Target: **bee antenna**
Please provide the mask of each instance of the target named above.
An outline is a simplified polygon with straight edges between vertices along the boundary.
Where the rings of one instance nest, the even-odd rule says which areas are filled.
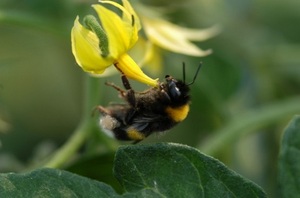
[[[200,62],[197,70],[192,81],[193,82],[191,82],[187,84],[188,86],[193,84],[195,81],[199,72],[202,65],[202,62]],[[185,84],[185,79],[184,82]]]
[[[183,71],[183,81],[185,85],[185,62],[183,62],[183,67],[182,65]]]

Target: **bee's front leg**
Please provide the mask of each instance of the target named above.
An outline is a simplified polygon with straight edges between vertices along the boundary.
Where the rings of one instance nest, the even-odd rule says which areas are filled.
[[[137,110],[135,94],[134,90],[132,89],[128,80],[126,76],[123,74],[121,78],[123,83],[123,85],[127,91],[126,96],[126,98],[128,102],[133,108],[128,111],[125,121],[127,123],[129,123],[134,116]]]
[[[133,89],[132,89],[128,80],[126,76],[123,74],[121,78],[123,83],[124,88],[127,90],[126,98],[128,102],[131,106],[136,107],[136,102],[135,93]]]

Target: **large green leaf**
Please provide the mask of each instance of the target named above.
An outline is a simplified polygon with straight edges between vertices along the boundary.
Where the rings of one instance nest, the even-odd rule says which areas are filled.
[[[0,174],[0,197],[17,198],[24,198],[41,197],[46,198],[51,197],[55,198],[64,197],[113,197],[118,196],[113,189],[109,186],[103,183],[80,176],[66,171],[51,169],[43,168],[45,169],[39,169],[29,173],[19,174],[10,173],[4,174]]]
[[[125,190],[125,194],[121,195],[117,194],[111,187],[101,182],[90,179],[65,171],[44,168],[28,173],[18,174],[12,173],[0,174],[0,197],[59,197],[131,197],[190,197],[241,197],[245,198],[250,197],[265,197],[265,193],[256,185],[225,167],[222,163],[201,153],[197,150],[191,147],[175,144],[160,143],[151,145],[125,146],[120,147],[116,154],[114,168],[114,173],[117,178]]]
[[[117,151],[114,170],[115,175],[127,192],[141,192],[140,190],[144,189],[143,192],[152,197],[158,196],[162,197],[241,197],[245,198],[250,197],[267,197],[262,189],[253,183],[230,170],[223,164],[217,160],[203,154],[191,147],[175,144],[170,144],[161,143],[152,145],[124,146]]]
[[[279,175],[278,180],[279,178],[280,189],[283,197],[290,198],[296,197],[295,198],[300,196],[300,116],[295,116],[289,124],[285,130],[283,138],[280,152],[279,157]]]

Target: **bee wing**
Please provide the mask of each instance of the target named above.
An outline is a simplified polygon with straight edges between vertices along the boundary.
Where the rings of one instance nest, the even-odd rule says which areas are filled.
[[[147,113],[149,114],[144,114],[136,116],[132,121],[132,127],[133,127],[137,130],[141,132],[144,132],[148,134],[149,132],[151,133],[152,131],[153,133],[151,125],[156,124],[162,122],[163,119],[165,119],[165,116],[160,116],[162,115]]]
[[[145,113],[141,115],[137,115],[134,119],[133,122],[136,123],[145,123],[145,122],[149,123],[156,122],[162,119],[164,116],[158,114],[150,113],[146,113],[145,115]]]
[[[114,104],[112,105],[108,105],[110,106],[103,108],[105,109],[105,113],[115,118],[121,122],[126,122],[126,119],[125,121],[128,112],[130,108],[131,107],[127,104]]]

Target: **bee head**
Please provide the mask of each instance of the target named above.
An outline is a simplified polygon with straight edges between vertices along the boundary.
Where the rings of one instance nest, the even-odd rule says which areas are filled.
[[[191,83],[186,84],[185,79],[185,65],[183,62],[183,81],[179,80],[177,80],[171,76],[170,75],[166,75],[165,77],[166,81],[166,86],[167,92],[170,98],[172,105],[176,106],[180,106],[186,104],[190,101],[189,90],[190,92],[189,85],[191,85],[194,83],[200,69],[202,65],[202,63],[200,63],[192,81]]]
[[[169,75],[167,75],[165,76],[166,82],[166,87],[168,95],[172,104],[172,105],[177,106],[177,105],[180,106],[188,103],[190,99],[189,92],[190,89],[189,88],[184,82],[180,80],[176,80],[176,79]]]

